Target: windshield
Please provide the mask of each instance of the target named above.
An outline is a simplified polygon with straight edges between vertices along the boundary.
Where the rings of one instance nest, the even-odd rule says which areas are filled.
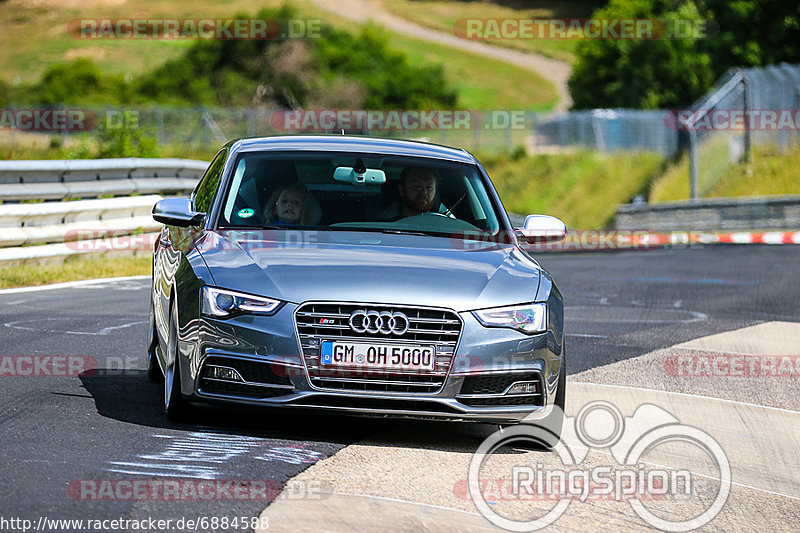
[[[476,166],[428,159],[368,154],[306,153],[279,154],[254,152],[240,154],[221,209],[218,226],[224,228],[312,229],[331,231],[370,231],[392,233],[408,233],[450,237],[460,234],[494,236],[500,234],[501,224],[498,211]]]

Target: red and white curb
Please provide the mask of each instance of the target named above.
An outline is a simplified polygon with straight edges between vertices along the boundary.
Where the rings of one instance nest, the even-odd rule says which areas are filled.
[[[681,231],[661,232],[641,230],[569,230],[564,240],[554,243],[541,243],[525,246],[532,251],[583,251],[616,250],[651,249],[667,246],[681,246],[703,244],[766,244],[771,245],[800,244],[800,231],[758,231],[712,232]]]

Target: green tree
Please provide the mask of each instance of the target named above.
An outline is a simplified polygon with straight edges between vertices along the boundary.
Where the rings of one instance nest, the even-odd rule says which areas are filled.
[[[457,93],[448,87],[441,66],[413,66],[405,53],[390,49],[386,38],[377,26],[366,26],[356,38],[348,32],[327,27],[317,45],[316,56],[324,75],[330,78],[336,75],[355,81],[366,88],[365,108],[373,109],[386,108],[404,108],[411,109],[435,106],[456,106]]]
[[[47,105],[91,103],[113,103],[124,99],[127,90],[121,78],[105,75],[100,70],[91,60],[84,58],[78,58],[67,62],[56,64],[47,69],[38,83],[33,89],[32,96],[36,103]]]
[[[440,105],[455,106],[458,94],[448,87],[441,66],[412,65],[406,54],[392,49],[377,27],[367,26],[357,34],[327,26],[322,26],[320,38],[303,41],[245,40],[199,41],[182,56],[165,64],[137,82],[137,99],[165,102],[229,105],[249,105],[261,90],[264,98],[279,106],[287,107],[318,105],[323,101],[336,105],[323,97],[336,87],[355,86],[362,99],[358,104],[368,108],[414,108]],[[256,17],[283,20],[297,17],[293,9],[285,6],[276,11],[262,10]]]
[[[688,38],[647,40],[596,40],[580,42],[576,50],[577,59],[569,83],[575,108],[611,107],[660,108],[688,105],[703,95],[726,70],[738,66],[757,66],[800,61],[800,3],[779,0],[611,0],[608,5],[595,12],[593,18],[656,18],[664,21],[667,29],[674,29],[679,23],[707,29],[707,36],[695,35]]]
[[[714,26],[719,28],[719,33],[699,43],[701,49],[707,52],[713,60],[711,66],[714,76],[718,77],[731,67],[742,66],[761,66],[775,64],[782,62],[800,62],[800,3],[785,0],[697,0],[704,17],[712,21]]]
[[[698,38],[681,39],[644,39],[590,40],[582,41],[576,48],[577,59],[569,83],[575,108],[624,107],[651,109],[677,106],[692,101],[702,95],[713,81],[708,54],[697,50]],[[594,13],[593,18],[602,19],[657,18],[664,21],[665,29],[675,28],[677,20],[688,21],[697,26],[702,25],[702,19],[694,2],[686,1],[675,6],[674,2],[662,0],[612,0],[607,6]]]

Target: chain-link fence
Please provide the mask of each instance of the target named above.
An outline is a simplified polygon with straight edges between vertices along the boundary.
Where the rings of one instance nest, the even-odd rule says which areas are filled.
[[[688,149],[691,161],[690,183],[693,197],[705,196],[735,163],[748,158],[753,146],[769,145],[783,151],[800,141],[800,66],[784,64],[762,68],[732,69],[717,83],[709,94],[688,109],[647,111],[618,109],[603,109],[557,113],[505,110],[283,110],[260,107],[236,108],[150,106],[125,108],[100,108],[77,110],[91,117],[90,127],[76,130],[86,137],[102,136],[119,129],[137,130],[142,135],[157,139],[159,146],[172,144],[210,151],[233,138],[253,136],[319,132],[336,133],[342,131],[387,137],[419,139],[483,152],[511,150],[523,145],[531,153],[555,152],[580,148],[607,152],[636,150],[658,153],[669,159]],[[19,128],[0,127],[0,143],[35,133]],[[5,109],[1,126],[20,118],[20,110]],[[75,132],[64,128],[48,133],[65,136]],[[28,123],[38,125],[27,113]]]
[[[594,109],[596,110],[567,112],[554,115],[538,115],[533,130],[533,145],[539,150],[546,150],[553,147],[561,147],[574,146],[607,152],[638,150],[659,153],[672,158],[679,150],[678,136],[675,131],[666,127],[663,111],[649,111],[618,109]]]
[[[672,117],[678,130],[687,134],[690,162],[690,186],[692,198],[703,197],[722,179],[733,164],[750,159],[753,147],[763,145],[784,153],[792,145],[800,144],[800,66],[784,64],[762,68],[730,69],[710,93],[689,109],[673,112]]]
[[[729,170],[732,164],[749,159],[753,146],[768,146],[782,152],[800,143],[800,65],[781,64],[762,68],[735,68],[727,72],[707,95],[686,109],[650,111],[620,110],[593,110],[538,117],[534,133],[535,145],[541,147],[577,146],[600,151],[641,150],[660,153],[670,158],[687,149],[690,157],[690,186],[692,198],[705,196]]]
[[[337,133],[359,134],[393,138],[413,139],[484,151],[510,151],[519,146],[530,145],[531,131],[537,119],[535,112],[514,110],[353,110],[332,109],[290,110],[261,107],[230,108],[202,106],[183,107],[159,105],[110,107],[65,106],[46,109],[11,107],[2,110],[10,127],[4,128],[0,124],[0,145],[15,145],[32,141],[41,146],[47,144],[46,136],[61,136],[64,144],[103,139],[116,132],[127,131],[156,140],[159,146],[176,145],[192,149],[211,150],[234,138],[294,134]],[[73,127],[65,121],[57,122],[53,117],[57,114],[79,117]]]

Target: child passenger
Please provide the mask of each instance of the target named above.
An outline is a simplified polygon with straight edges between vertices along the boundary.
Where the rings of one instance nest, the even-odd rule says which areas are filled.
[[[303,225],[307,224],[307,210],[309,193],[301,184],[296,184],[277,189],[272,195],[268,203],[264,213],[264,220],[266,224],[275,225]]]

